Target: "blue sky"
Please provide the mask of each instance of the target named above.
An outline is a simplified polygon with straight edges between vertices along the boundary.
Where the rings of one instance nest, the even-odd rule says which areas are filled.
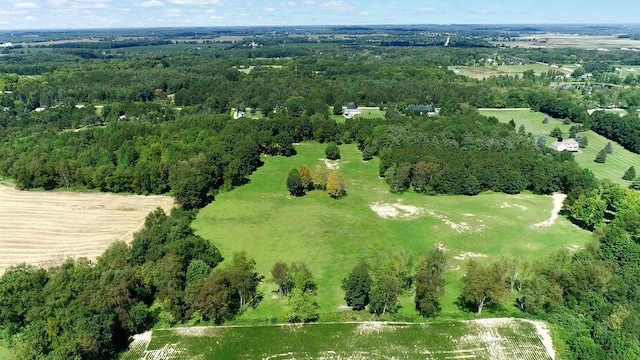
[[[510,0],[476,1],[460,0],[410,1],[356,0],[199,0],[51,0],[0,0],[0,29],[10,30],[25,29],[66,29],[89,28],[223,26],[282,25],[316,25],[409,24],[533,24],[556,23],[639,23],[640,2],[636,0],[601,1],[597,0],[532,0],[524,1]]]

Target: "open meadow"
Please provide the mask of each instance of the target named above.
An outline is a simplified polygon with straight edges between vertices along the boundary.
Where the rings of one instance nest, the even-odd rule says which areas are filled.
[[[205,359],[459,359],[464,358],[487,359],[518,359],[529,360],[554,359],[555,355],[546,326],[540,322],[504,318],[467,321],[437,321],[425,324],[367,322],[359,323],[308,324],[238,327],[204,327],[160,329],[137,336],[130,346],[131,350],[121,356],[121,360],[192,358]]]
[[[502,256],[512,256],[524,259],[542,259],[558,249],[578,249],[591,240],[591,234],[574,226],[565,217],[543,223],[550,218],[554,204],[552,197],[529,194],[511,195],[488,193],[477,196],[427,196],[409,192],[401,194],[390,193],[387,184],[378,177],[378,160],[362,161],[360,151],[353,145],[341,145],[342,159],[336,162],[324,161],[324,144],[304,143],[296,147],[298,154],[292,157],[263,157],[265,164],[252,175],[249,184],[217,196],[216,200],[201,210],[193,224],[196,233],[213,242],[228,259],[235,252],[243,250],[256,260],[258,272],[270,279],[270,269],[276,261],[305,261],[316,278],[321,321],[342,314],[348,316],[340,283],[361,257],[375,258],[376,254],[403,252],[411,256],[418,256],[438,246],[446,250],[449,260],[448,283],[442,305],[444,316],[463,316],[454,303],[459,293],[459,278],[463,275],[466,259],[494,260]],[[325,192],[313,191],[300,198],[292,198],[287,192],[285,180],[289,171],[302,165],[312,167],[325,163],[341,172],[345,180],[347,195],[339,200],[331,199]],[[284,302],[277,297],[275,284],[266,280],[260,289],[265,296],[256,309],[250,309],[239,317],[238,322],[271,319],[284,322]],[[417,318],[410,294],[404,294],[398,316]]]
[[[448,69],[459,75],[463,75],[475,79],[483,79],[492,76],[510,75],[513,76],[517,75],[522,76],[524,71],[533,70],[536,75],[539,75],[545,73],[551,69],[555,71],[559,71],[565,73],[570,73],[566,69],[560,68],[552,68],[548,65],[537,63],[530,63],[532,64],[520,65],[508,65],[486,66],[449,66]]]
[[[578,164],[582,167],[589,168],[597,178],[607,178],[626,187],[632,182],[622,179],[623,174],[631,165],[640,168],[640,155],[631,152],[625,149],[616,142],[611,141],[613,148],[613,152],[607,156],[606,162],[602,164],[594,162],[596,155],[610,140],[592,131],[587,131],[579,134],[588,138],[588,147],[580,149],[580,152],[575,154],[575,158]],[[569,137],[569,129],[572,125],[566,125],[561,121],[539,112],[532,111],[528,109],[507,110],[493,109],[495,110],[483,109],[479,112],[486,116],[494,116],[502,122],[508,122],[513,119],[517,127],[524,123],[527,132],[531,132],[534,135],[547,135],[547,146],[556,140],[548,136],[555,127],[559,127],[563,132],[565,138]],[[542,121],[545,117],[548,118],[548,124],[543,124]]]
[[[28,264],[43,266],[58,265],[67,258],[87,257],[93,259],[102,254],[111,243],[118,240],[130,241],[134,232],[142,228],[147,214],[160,206],[168,213],[173,206],[173,198],[166,196],[129,196],[100,193],[21,191],[0,184],[0,270],[0,274],[9,266],[24,262]]]

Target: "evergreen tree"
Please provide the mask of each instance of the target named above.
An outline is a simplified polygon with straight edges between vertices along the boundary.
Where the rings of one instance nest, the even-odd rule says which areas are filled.
[[[547,143],[546,137],[543,135],[542,134],[539,138],[538,136],[537,145],[540,147],[545,147]]]
[[[606,163],[607,153],[606,149],[603,149],[599,151],[595,159],[593,160],[597,163]]]
[[[548,119],[546,116],[542,121],[543,124],[548,124]]]
[[[518,128],[518,134],[521,135],[525,136],[526,134],[526,129],[524,125],[525,124],[521,124]]]
[[[581,148],[585,148],[588,144],[588,139],[586,136],[580,135],[576,135],[575,140],[579,143],[579,147]]]
[[[369,298],[371,290],[372,281],[369,264],[365,259],[361,259],[358,264],[354,267],[352,271],[342,282],[342,288],[345,292],[345,299],[348,305],[354,310],[363,310],[369,303]]]
[[[333,106],[333,114],[336,115],[342,115],[343,113],[342,105],[338,100]]]
[[[613,148],[611,142],[608,142],[605,147],[606,148],[604,148],[607,154],[612,154]]]
[[[636,176],[636,172],[634,166],[631,166],[624,174],[622,178],[622,179],[627,180],[634,180]]]
[[[292,196],[300,197],[304,195],[306,191],[303,181],[297,169],[292,169],[289,174],[286,181],[287,189]]]

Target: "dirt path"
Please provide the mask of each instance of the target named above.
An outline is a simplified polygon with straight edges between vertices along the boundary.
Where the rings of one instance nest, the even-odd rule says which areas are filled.
[[[173,206],[173,199],[166,196],[129,196],[101,193],[55,192],[35,191],[20,191],[0,184],[0,274],[9,266],[23,262],[39,266],[48,266],[57,265],[68,257],[87,257],[94,260],[113,242],[119,240],[130,241],[134,232],[142,227],[147,214],[158,207],[163,208],[168,213]]]
[[[531,225],[535,228],[542,227],[548,227],[554,224],[558,217],[559,217],[559,213],[562,208],[563,203],[567,196],[564,194],[556,193],[552,195],[552,197],[554,202],[554,206],[551,212],[551,217],[546,220],[542,222]]]

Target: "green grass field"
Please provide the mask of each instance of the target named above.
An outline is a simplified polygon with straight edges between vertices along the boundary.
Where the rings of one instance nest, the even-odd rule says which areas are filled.
[[[616,142],[612,141],[613,149],[613,153],[608,155],[605,163],[601,164],[594,162],[596,155],[610,140],[592,131],[588,131],[580,134],[588,138],[588,146],[575,155],[576,160],[580,166],[590,169],[599,178],[607,178],[624,186],[628,186],[631,183],[621,178],[624,173],[631,165],[640,168],[640,155],[631,152],[625,149]],[[535,135],[548,135],[554,127],[559,127],[568,138],[570,125],[564,125],[562,121],[553,118],[542,113],[528,110],[481,110],[480,113],[486,116],[494,116],[503,122],[507,122],[513,119],[517,127],[524,123],[527,132],[530,132]],[[542,120],[548,116],[549,124],[543,124]],[[549,145],[555,140],[548,138],[546,143]]]
[[[384,323],[355,323],[236,327],[204,327],[165,329],[154,330],[151,339],[147,336],[133,342],[129,351],[121,356],[120,360],[193,358],[202,359],[426,359],[452,359],[459,358],[494,359],[552,359],[540,338],[534,324],[522,320],[506,319],[487,319],[479,321],[439,321],[426,324]]]
[[[449,66],[448,69],[457,73],[457,74],[466,76],[472,78],[483,79],[491,76],[508,75],[522,75],[523,72],[529,70],[533,70],[536,75],[540,75],[542,73],[546,73],[550,68],[549,66],[536,63],[524,65],[509,65],[487,66]],[[555,70],[565,73],[569,72],[556,68]]]
[[[361,111],[361,115],[357,115],[354,117],[375,118],[385,118],[385,112],[376,107],[360,107]],[[344,123],[346,119],[343,115],[334,115],[331,112],[330,118],[339,123]]]
[[[350,314],[344,303],[341,282],[361,256],[372,258],[375,254],[402,251],[417,257],[441,243],[448,251],[450,269],[445,275],[449,281],[442,306],[444,316],[466,317],[453,305],[459,293],[459,279],[464,272],[465,258],[476,257],[482,260],[496,259],[500,256],[513,256],[529,259],[541,258],[561,248],[578,248],[591,240],[591,233],[578,229],[562,217],[551,227],[532,228],[533,224],[549,219],[553,203],[551,197],[526,194],[512,196],[490,193],[472,197],[462,196],[426,196],[409,192],[402,194],[389,193],[388,186],[378,176],[378,159],[364,163],[355,145],[341,145],[342,159],[337,163],[346,183],[347,196],[338,200],[331,199],[325,192],[314,191],[301,198],[290,198],[284,182],[289,171],[304,164],[311,168],[324,162],[324,144],[305,143],[296,147],[298,155],[291,157],[263,157],[265,164],[252,175],[250,183],[227,193],[220,194],[213,203],[202,209],[193,224],[196,233],[213,242],[227,258],[234,252],[243,250],[256,260],[259,273],[269,278],[271,268],[276,261],[305,261],[317,279],[321,321]],[[270,319],[285,320],[283,316],[284,302],[275,295],[276,286],[267,281],[260,288],[265,296],[256,309],[249,309],[237,319],[238,323]],[[399,313],[400,318],[417,318],[409,293],[404,295]],[[415,215],[405,218],[381,218],[372,207],[380,211],[416,211]]]

